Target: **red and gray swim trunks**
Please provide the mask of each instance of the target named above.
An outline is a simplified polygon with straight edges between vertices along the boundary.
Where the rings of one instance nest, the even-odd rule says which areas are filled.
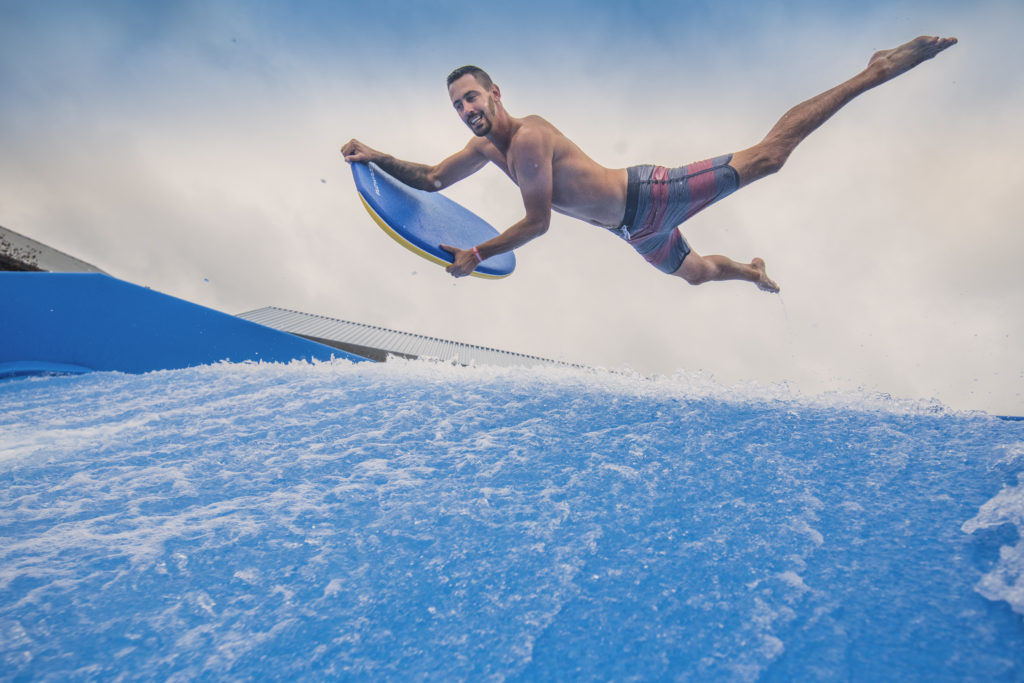
[[[626,210],[622,225],[616,231],[634,247],[648,262],[665,273],[672,274],[679,268],[691,249],[676,227],[706,207],[734,192],[738,188],[739,180],[737,172],[728,164],[733,155],[729,154],[672,169],[650,165],[635,166],[627,169],[628,179]]]

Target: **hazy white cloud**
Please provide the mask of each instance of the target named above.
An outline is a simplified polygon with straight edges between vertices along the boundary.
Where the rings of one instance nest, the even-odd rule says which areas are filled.
[[[0,223],[88,260],[117,276],[230,312],[274,305],[540,355],[652,373],[703,370],[725,381],[787,381],[809,392],[865,387],[909,397],[938,398],[953,406],[1022,414],[1024,286],[1015,271],[1022,240],[1015,202],[1022,172],[1011,162],[1022,141],[1017,121],[1024,106],[1019,40],[1011,31],[1024,14],[1018,4],[998,2],[934,10],[926,2],[816,10],[794,6],[736,14],[671,7],[667,21],[631,24],[611,10],[591,13],[571,42],[543,29],[525,55],[508,31],[488,41],[480,17],[459,23],[459,3],[442,4],[433,32],[403,34],[390,4],[348,23],[326,6],[289,19],[287,28],[243,4],[183,4],[156,25],[139,10],[127,18],[101,5],[64,14],[23,18],[6,49],[0,83],[15,96],[0,105]],[[615,166],[649,162],[676,165],[750,145],[790,106],[856,72],[876,50],[921,32],[956,33],[963,43],[918,70],[861,98],[811,137],[779,175],[754,185],[690,221],[683,230],[698,252],[765,257],[784,294],[771,298],[740,282],[691,288],[650,268],[624,243],[599,229],[559,217],[545,237],[520,249],[517,274],[502,281],[451,280],[442,270],[400,249],[369,220],[357,199],[337,147],[353,135],[404,158],[433,162],[463,146],[468,135],[445,99],[442,76],[451,67],[474,61],[492,70],[513,114],[544,114],[600,162]],[[517,189],[496,169],[487,169],[448,193],[501,228],[522,216]],[[667,6],[641,2],[641,15]],[[513,12],[492,20],[517,21]]]

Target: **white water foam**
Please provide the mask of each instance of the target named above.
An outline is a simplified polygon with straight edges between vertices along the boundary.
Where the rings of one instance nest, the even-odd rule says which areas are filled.
[[[1024,615],[1024,475],[1018,475],[1017,486],[1006,486],[994,497],[983,505],[976,516],[964,523],[963,530],[968,534],[983,529],[996,529],[1005,525],[1012,525],[1017,535],[1017,544],[1000,546],[999,560],[990,572],[985,574],[977,584],[977,590],[990,600],[1007,602],[1018,613]],[[1024,464],[1024,444],[1016,444],[1006,449],[1006,456],[998,462],[1019,465]]]
[[[803,397],[782,386],[722,387],[706,376],[685,374],[657,378],[565,368],[495,369],[414,362],[226,365],[132,376],[113,373],[0,382],[0,667],[19,678],[335,677],[497,679],[536,678],[867,679],[913,675],[939,679],[1019,676],[1024,669],[1024,628],[1006,604],[1019,609],[1020,549],[1006,531],[1020,526],[1019,451],[1024,425],[869,393]]]

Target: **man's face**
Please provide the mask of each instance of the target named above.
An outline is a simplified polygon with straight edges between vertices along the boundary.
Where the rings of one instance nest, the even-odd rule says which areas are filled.
[[[453,106],[460,117],[473,133],[479,137],[486,136],[491,130],[496,109],[494,97],[494,89],[489,93],[471,74],[467,74],[452,83],[449,88],[449,92]]]

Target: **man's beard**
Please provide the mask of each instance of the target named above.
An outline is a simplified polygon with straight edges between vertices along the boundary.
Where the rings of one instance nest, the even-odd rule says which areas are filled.
[[[481,120],[484,124],[482,128],[478,129],[471,127],[471,131],[478,137],[483,137],[487,135],[491,130],[492,124],[490,120],[486,118],[482,118]]]
[[[491,117],[495,114],[495,107],[493,98],[489,99],[486,113],[481,112],[479,121],[483,123],[483,127],[478,133],[477,129],[470,125],[471,130],[477,137],[485,137],[491,130],[493,125]]]

